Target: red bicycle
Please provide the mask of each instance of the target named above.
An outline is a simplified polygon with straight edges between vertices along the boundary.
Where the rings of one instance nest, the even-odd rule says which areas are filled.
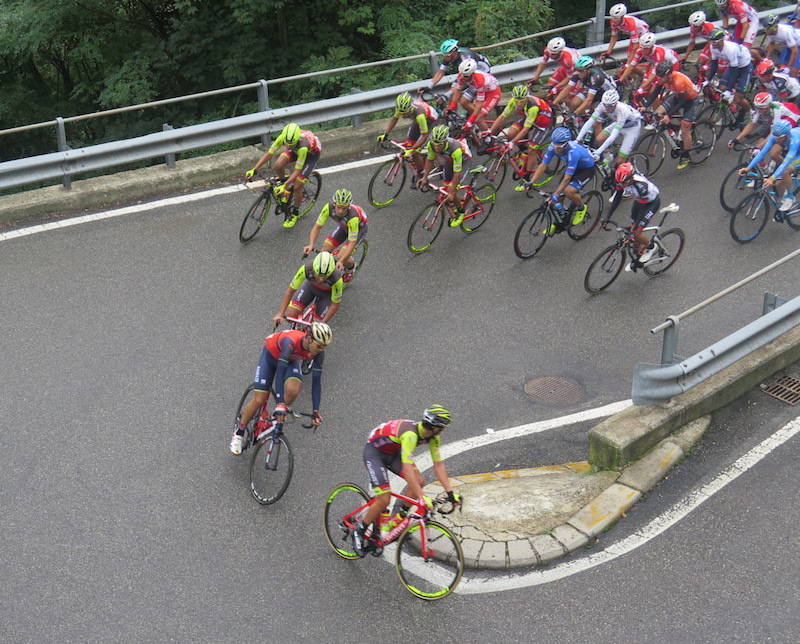
[[[380,534],[368,534],[367,543],[373,556],[380,556],[388,545],[396,541],[395,567],[401,582],[408,591],[420,598],[427,600],[436,600],[447,596],[456,588],[463,574],[465,565],[463,552],[458,538],[445,526],[429,518],[433,510],[441,514],[450,514],[456,507],[447,500],[446,493],[437,496],[431,509],[416,500],[390,491],[391,497],[410,508],[397,524],[387,516],[381,517]],[[377,499],[369,497],[365,491],[353,483],[343,483],[338,485],[328,494],[323,513],[324,528],[327,541],[336,554],[344,559],[352,560],[359,558],[352,545],[352,535],[361,516]]]
[[[369,182],[368,189],[368,197],[371,204],[379,208],[391,205],[400,193],[405,183],[409,168],[410,168],[413,181],[417,171],[412,158],[405,155],[413,141],[399,141],[391,140],[380,145],[385,149],[397,148],[397,154],[392,158],[379,165]],[[441,170],[433,171],[441,176]],[[420,191],[425,192],[427,188]]]

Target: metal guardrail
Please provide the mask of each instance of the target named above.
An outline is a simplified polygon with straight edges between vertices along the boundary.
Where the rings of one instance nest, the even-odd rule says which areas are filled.
[[[169,130],[129,139],[73,149],[67,149],[65,138],[59,136],[60,151],[12,161],[0,163],[0,189],[6,189],[60,178],[66,188],[70,187],[71,177],[78,174],[181,153],[196,149],[248,138],[256,138],[281,129],[285,123],[292,121],[306,125],[368,114],[393,108],[396,95],[404,91],[414,91],[427,82],[417,81],[409,83],[288,107],[269,109],[252,114]],[[493,73],[503,85],[527,81],[542,58],[538,57],[529,60],[494,66]],[[684,48],[688,43],[689,27],[658,33],[658,43],[678,49]],[[602,53],[607,48],[604,44],[583,48],[582,52],[590,55]],[[629,40],[619,40],[613,52],[619,54],[626,51]],[[792,6],[759,14],[777,13],[782,15],[792,11]],[[455,78],[451,75],[443,79],[439,87],[449,86]],[[265,87],[265,81],[252,86]],[[264,104],[267,99],[264,89]]]
[[[682,358],[676,354],[680,321],[690,316],[770,271],[800,256],[799,249],[676,316],[669,316],[665,322],[650,331],[654,334],[663,330],[661,365],[639,363],[635,366],[632,389],[632,400],[635,405],[647,405],[661,403],[696,386],[757,349],[769,343],[800,324],[800,296],[788,301],[766,292],[761,317],[689,358]]]

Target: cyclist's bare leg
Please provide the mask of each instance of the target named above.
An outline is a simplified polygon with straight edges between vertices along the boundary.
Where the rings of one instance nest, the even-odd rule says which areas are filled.
[[[574,204],[576,208],[580,208],[584,205],[580,194],[576,188],[568,184],[564,191],[565,196]]]
[[[289,377],[284,382],[284,400],[287,405],[291,406],[292,404],[299,394],[302,386],[302,380],[295,377]]]
[[[649,244],[651,239],[645,234],[641,228],[637,227],[637,229],[634,235],[634,248],[637,258],[642,255],[642,254]]]
[[[295,179],[294,184],[293,203],[295,207],[299,209],[303,199],[303,189],[304,185],[308,180],[306,177],[299,176]]]
[[[240,426],[246,426],[261,407],[261,406],[265,404],[268,398],[269,393],[265,391],[254,391],[253,395],[243,409],[240,420]]]
[[[362,521],[365,526],[376,523],[381,514],[387,510],[391,499],[391,495],[388,490],[377,495],[373,504],[369,506],[363,517]]]
[[[272,166],[272,168],[282,180],[285,176],[285,168],[290,160],[289,156],[285,153],[281,153],[275,160]]]

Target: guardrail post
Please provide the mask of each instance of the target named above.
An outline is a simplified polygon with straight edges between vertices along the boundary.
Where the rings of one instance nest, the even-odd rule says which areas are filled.
[[[363,126],[363,118],[361,115],[357,115],[352,118],[352,126],[355,128],[359,128]],[[350,88],[350,94],[355,94],[363,92],[363,90],[356,88]]]
[[[764,297],[762,311],[762,315],[765,315],[779,307],[787,303],[788,300],[786,300],[770,292],[765,292]]]
[[[587,41],[587,45],[597,45],[604,42],[606,4],[606,0],[596,0],[596,10],[593,24],[588,26]]]
[[[66,141],[65,123],[63,117],[56,117],[57,146],[59,151],[66,151],[70,149]],[[62,178],[62,185],[67,190],[71,190],[71,176],[65,173]]]
[[[678,318],[671,316],[666,319],[672,324],[664,329],[662,343],[661,365],[667,365],[672,364],[678,361],[676,354],[678,339]]]
[[[176,155],[172,153],[169,153],[165,155],[166,164],[169,169],[176,169]],[[166,131],[174,129],[170,124],[164,123],[162,127],[162,131]]]
[[[269,111],[269,104],[268,85],[266,80],[261,79],[258,81],[259,85],[257,91],[259,106],[259,111]],[[271,143],[271,137],[265,133],[261,135],[261,144],[268,147]]]
[[[435,75],[439,68],[439,65],[437,52],[431,50],[428,55],[431,69],[431,76]]]

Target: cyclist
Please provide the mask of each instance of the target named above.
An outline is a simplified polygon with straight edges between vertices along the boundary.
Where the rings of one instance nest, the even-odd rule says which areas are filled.
[[[759,88],[771,94],[776,100],[785,101],[791,101],[797,104],[800,100],[800,82],[795,78],[783,73],[775,71],[775,63],[770,59],[765,58],[755,66],[755,71],[758,82]]]
[[[756,10],[748,4],[742,0],[715,0],[721,19],[723,29],[728,29],[730,18],[735,18],[737,22],[733,35],[733,42],[741,44],[747,47],[751,47],[759,28],[759,19]]]
[[[253,177],[256,171],[269,161],[279,148],[286,146],[273,164],[273,168],[283,181],[284,175],[284,169],[290,161],[295,161],[294,169],[283,185],[275,187],[275,195],[280,198],[288,192],[290,188],[294,188],[293,207],[283,224],[283,228],[293,228],[299,217],[299,210],[303,197],[303,187],[313,171],[319,159],[321,151],[321,144],[318,138],[309,130],[303,130],[295,123],[289,123],[284,128],[265,154],[259,160],[253,168],[245,173],[245,177],[249,179]]]
[[[794,203],[794,196],[786,193],[791,184],[791,174],[800,164],[800,127],[791,127],[786,120],[779,120],[773,124],[771,133],[758,155],[752,159],[746,167],[739,170],[739,175],[744,175],[750,170],[763,161],[770,152],[774,144],[786,150],[783,161],[775,170],[771,176],[765,179],[763,183],[764,187],[776,186],[776,194],[779,201],[779,211],[784,212],[791,209]]]
[[[321,376],[325,348],[330,344],[332,337],[331,329],[327,324],[314,322],[307,331],[292,330],[273,333],[265,338],[255,375],[253,386],[253,396],[243,410],[240,418],[235,422],[234,431],[230,445],[230,451],[235,455],[241,454],[246,425],[267,400],[274,380],[274,396],[276,404],[273,414],[275,421],[279,424],[285,420],[287,405],[291,405],[299,394],[302,384],[301,360],[312,360],[312,400],[313,414],[312,423],[317,426],[321,424],[322,418],[319,411],[321,394]]]
[[[631,210],[630,228],[634,236],[634,250],[637,258],[625,267],[627,271],[634,272],[651,260],[656,252],[656,248],[648,238],[643,231],[652,217],[660,208],[659,188],[643,175],[636,173],[631,162],[625,162],[616,168],[615,173],[616,190],[611,200],[611,207],[608,214],[602,223],[604,227],[619,205],[623,198],[630,198],[634,199]]]
[[[611,55],[621,33],[628,37],[630,41],[628,46],[626,63],[630,64],[632,58],[634,53],[638,47],[641,35],[650,31],[649,25],[644,21],[637,17],[627,15],[627,7],[623,4],[619,3],[612,6],[609,12],[609,17],[611,30],[611,34],[607,50],[601,56],[602,59]]]
[[[429,131],[439,117],[438,113],[433,107],[423,100],[413,99],[408,92],[403,92],[396,97],[396,109],[388,124],[385,132],[377,137],[378,142],[382,143],[391,133],[400,117],[414,119],[409,128],[403,145],[407,148],[404,154],[412,157],[416,171],[416,175],[411,182],[411,188],[414,189],[422,169],[423,160],[419,151],[426,143],[429,135]]]
[[[750,108],[749,103],[745,97],[745,93],[749,85],[752,69],[752,60],[750,51],[747,46],[727,40],[725,31],[716,28],[708,37],[712,44],[712,59],[706,83],[710,82],[716,74],[720,61],[724,60],[728,65],[728,69],[720,80],[719,89],[724,92],[730,88],[734,90],[734,101],[740,108],[737,114],[736,126],[740,125]]]
[[[361,557],[369,550],[371,545],[365,534],[369,526],[373,527],[372,534],[379,534],[378,519],[387,509],[391,498],[388,471],[404,478],[407,486],[407,496],[418,499],[427,505],[429,501],[423,493],[424,479],[413,461],[413,452],[421,442],[427,443],[433,465],[434,473],[448,495],[448,501],[457,504],[461,502],[460,496],[454,492],[444,463],[440,455],[441,433],[452,421],[452,413],[440,405],[435,404],[424,410],[421,421],[402,419],[390,420],[377,426],[371,431],[363,452],[364,462],[376,501],[365,512],[353,534],[354,551]]]
[[[516,85],[511,90],[512,97],[504,110],[493,123],[488,132],[489,135],[494,135],[500,130],[504,122],[511,117],[514,123],[507,129],[507,135],[511,144],[515,144],[531,133],[529,138],[532,143],[537,145],[543,142],[552,123],[552,109],[548,102],[531,94],[527,85]]]
[[[337,268],[335,259],[330,252],[323,251],[310,260],[301,265],[295,274],[281,301],[278,311],[271,321],[277,326],[287,316],[298,317],[311,302],[315,300],[315,318],[327,323],[334,316],[340,305],[343,289],[343,279],[342,272]]]
[[[537,185],[541,180],[549,164],[554,156],[558,156],[565,164],[564,175],[559,185],[549,198],[551,202],[558,203],[562,194],[566,196],[573,204],[573,213],[570,221],[571,225],[578,225],[584,221],[587,213],[587,206],[583,201],[579,191],[593,178],[595,171],[595,161],[589,150],[572,139],[572,135],[569,129],[565,127],[558,127],[553,132],[550,143],[542,159],[530,180],[521,182],[514,190],[521,191],[527,190],[530,185]],[[552,224],[545,234],[554,235],[557,229],[556,224]]]
[[[555,87],[564,81],[574,72],[575,64],[580,56],[579,52],[573,48],[566,47],[566,43],[564,39],[560,37],[555,37],[549,41],[542,55],[542,59],[529,82],[529,84],[537,83],[546,64],[552,60],[557,62],[558,66],[548,80],[549,89],[547,95],[555,96]]]
[[[450,101],[444,112],[455,110],[463,92],[470,88],[474,90],[474,100],[466,104],[466,109],[470,114],[464,126],[465,130],[470,130],[478,119],[483,124],[486,116],[497,104],[501,96],[501,91],[499,83],[495,77],[489,73],[477,71],[477,63],[472,59],[466,59],[459,66],[459,72]]]
[[[643,119],[639,111],[627,104],[619,101],[619,93],[615,90],[609,90],[603,94],[600,103],[578,133],[577,141],[582,142],[590,130],[594,129],[594,143],[599,146],[592,155],[598,160],[603,153],[616,139],[621,134],[623,138],[615,160],[617,165],[626,161],[632,152],[641,132]]]
[[[430,88],[434,89],[436,85],[440,82],[445,73],[454,73],[458,71],[458,68],[463,61],[469,59],[475,60],[479,72],[491,73],[491,64],[486,57],[465,47],[460,47],[458,41],[454,39],[448,39],[443,41],[440,47],[440,53],[443,55],[442,62],[430,82]],[[474,101],[474,92],[471,88],[467,88],[463,93],[461,103],[466,108],[468,103]],[[448,97],[452,95],[452,88],[448,93]]]
[[[775,51],[779,46],[782,48],[779,59],[779,63],[790,68],[790,73],[792,77],[797,77],[800,72],[800,61],[798,61],[798,49],[800,46],[800,37],[795,28],[787,24],[779,24],[779,17],[776,15],[768,15],[765,21],[765,29],[768,39],[768,44],[766,54],[766,58],[771,58]]]
[[[673,69],[672,65],[666,62],[657,64],[655,72],[657,78],[655,86],[666,90],[671,94],[664,100],[657,97],[652,106],[655,111],[662,115],[661,122],[666,125],[670,122],[670,116],[681,110],[682,118],[680,126],[681,131],[682,149],[677,169],[681,170],[686,168],[689,163],[689,152],[692,146],[692,136],[691,129],[697,119],[702,100],[699,89],[686,75]]]
[[[649,32],[641,36],[639,45],[630,62],[620,76],[620,82],[625,82],[630,75],[634,74],[641,75],[643,79],[632,100],[634,104],[648,94],[655,79],[655,66],[662,62],[669,62],[675,71],[680,71],[680,60],[678,55],[674,50],[655,44],[656,36]]]
[[[581,56],[576,63],[574,73],[553,102],[555,106],[566,100],[574,115],[579,116],[587,112],[599,102],[603,92],[616,88],[616,82],[610,75],[597,68],[594,59],[589,56]]]
[[[471,158],[471,154],[468,145],[465,140],[459,140],[449,136],[449,129],[444,125],[438,125],[432,129],[430,139],[427,146],[428,153],[423,170],[423,174],[418,185],[421,187],[428,184],[428,175],[435,164],[443,169],[445,184],[448,188],[447,200],[455,205],[457,216],[449,222],[451,227],[459,227],[464,220],[463,203],[456,197],[460,179],[466,176]]]
[[[351,281],[354,267],[353,252],[360,241],[367,236],[368,218],[362,207],[352,203],[352,194],[350,190],[340,189],[334,193],[332,201],[325,204],[309,234],[308,244],[303,249],[305,255],[310,255],[313,251],[320,231],[325,224],[329,216],[337,223],[337,229],[323,241],[322,252],[328,252],[342,245],[338,256],[337,269],[342,271],[343,282]]]
[[[698,36],[707,39],[708,35],[718,27],[712,22],[708,21],[705,12],[701,11],[695,11],[689,17],[688,22],[690,27],[689,36],[689,42],[686,50],[682,58],[684,62],[688,60],[695,47],[696,40]],[[698,71],[698,76],[697,81],[702,82],[707,74],[708,68],[711,58],[711,44],[707,41],[698,57],[696,62]]]
[[[759,128],[766,128],[763,139],[758,143],[758,147],[763,147],[769,134],[769,130],[773,125],[781,120],[787,121],[792,128],[800,125],[800,108],[793,103],[784,103],[777,101],[767,92],[759,92],[753,99],[754,110],[751,122],[746,125],[737,136],[728,142],[728,149],[732,149],[736,144],[743,141]],[[770,155],[772,159],[780,163],[780,148],[776,148]]]

